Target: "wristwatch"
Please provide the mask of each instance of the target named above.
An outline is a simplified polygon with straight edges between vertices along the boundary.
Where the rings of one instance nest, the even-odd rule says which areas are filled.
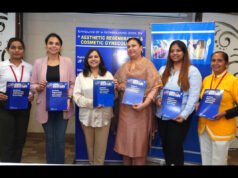
[[[73,96],[70,96],[69,94],[68,99],[72,100]]]

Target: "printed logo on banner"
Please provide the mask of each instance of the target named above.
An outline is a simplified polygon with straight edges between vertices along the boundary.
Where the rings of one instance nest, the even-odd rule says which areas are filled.
[[[98,49],[102,56],[106,66],[109,71],[114,75],[117,70],[126,62],[130,59],[127,54],[127,40],[132,37],[138,38],[142,41],[143,51],[144,57],[146,53],[146,31],[138,29],[122,29],[100,28],[76,27],[76,75],[83,71],[84,65],[84,58],[89,49],[94,48]],[[76,124],[76,148],[75,153],[76,160],[83,160],[87,159],[87,152],[84,138],[83,133],[81,129],[78,116],[78,112],[79,108],[77,106],[75,114],[76,118],[75,120]],[[112,150],[115,142],[115,135],[110,132],[109,134],[107,151],[105,160],[120,160],[123,158]],[[104,92],[109,90],[101,90]]]
[[[167,61],[168,53],[170,45],[174,40],[180,40],[184,42],[187,46],[190,59],[192,64],[198,68],[203,78],[211,73],[210,62],[210,57],[213,51],[214,46],[215,26],[215,22],[192,22],[190,23],[170,23],[152,24],[151,29],[151,59],[155,66],[159,70],[161,66],[165,65]],[[200,149],[198,137],[196,129],[190,129],[184,144],[185,154],[185,162],[201,163]],[[149,157],[163,157],[159,138],[157,138],[152,145],[152,147],[149,153]],[[191,127],[197,128],[197,119],[193,118],[191,122]]]

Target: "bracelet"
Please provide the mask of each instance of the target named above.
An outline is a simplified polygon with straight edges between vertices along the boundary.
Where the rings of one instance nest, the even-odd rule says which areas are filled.
[[[68,96],[68,99],[72,99],[74,97],[72,96]]]

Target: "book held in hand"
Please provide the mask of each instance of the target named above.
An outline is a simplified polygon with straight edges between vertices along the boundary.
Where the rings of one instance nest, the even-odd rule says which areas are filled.
[[[211,120],[216,120],[216,119],[212,117],[217,114],[219,110],[220,104],[224,90],[212,89],[206,89],[204,92],[203,96],[198,109],[197,114],[198,116],[207,118]]]
[[[6,109],[12,110],[21,109],[28,109],[28,99],[30,88],[30,82],[7,82],[6,87],[7,85],[6,93],[8,97],[8,99],[6,105]]]
[[[113,80],[94,80],[93,83],[93,106],[95,107],[99,106],[108,107],[112,107],[114,104],[114,84]]]
[[[163,89],[163,94],[161,106],[162,106],[162,116],[167,118],[174,119],[180,114],[181,110],[183,94],[183,92],[166,89]]]
[[[67,110],[68,91],[68,83],[66,82],[48,82],[46,86],[46,110],[49,111],[62,111]]]
[[[127,81],[125,90],[122,101],[123,104],[131,105],[135,105],[141,103],[143,103],[144,96],[147,83],[146,80],[134,78],[128,78]]]

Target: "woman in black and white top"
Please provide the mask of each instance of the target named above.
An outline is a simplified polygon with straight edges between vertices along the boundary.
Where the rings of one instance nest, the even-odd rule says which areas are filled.
[[[0,124],[0,162],[21,162],[22,152],[26,137],[29,120],[30,113],[31,103],[34,97],[30,94],[28,98],[29,102],[28,109],[22,109],[10,110],[6,109],[6,105],[8,98],[6,94],[6,86],[7,82],[29,82],[31,74],[32,69],[32,65],[28,63],[23,60],[25,46],[22,40],[18,38],[11,38],[8,42],[6,50],[9,53],[10,59],[4,61],[0,63]]]

